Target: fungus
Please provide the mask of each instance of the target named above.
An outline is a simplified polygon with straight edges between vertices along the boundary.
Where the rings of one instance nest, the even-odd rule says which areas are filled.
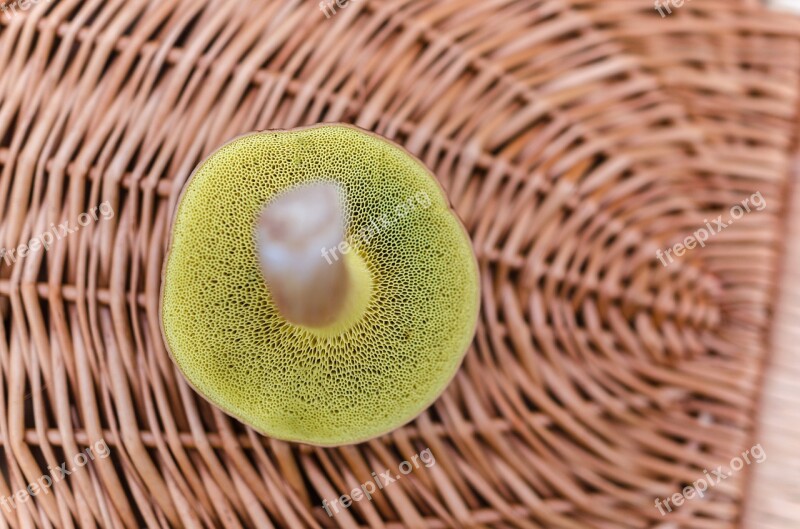
[[[478,266],[467,234],[433,176],[420,161],[389,140],[349,125],[327,124],[300,129],[251,133],[226,144],[199,165],[185,187],[176,209],[163,276],[161,318],[165,343],[179,369],[198,392],[222,410],[264,434],[278,439],[328,446],[360,442],[388,432],[412,420],[439,396],[456,373],[475,331],[479,304]]]

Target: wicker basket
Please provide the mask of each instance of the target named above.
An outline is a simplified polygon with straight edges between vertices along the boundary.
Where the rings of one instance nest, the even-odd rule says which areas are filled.
[[[17,251],[0,262],[0,513],[0,527],[495,528],[657,528],[721,529],[741,526],[753,464],[664,516],[655,505],[760,442],[757,425],[785,241],[791,163],[796,160],[800,79],[800,22],[744,1],[693,0],[663,19],[649,2],[622,0],[354,0],[327,8],[294,0],[56,0],[21,6],[0,15],[0,247]],[[482,275],[483,301],[477,335],[461,370],[447,392],[413,423],[375,441],[334,449],[312,448],[265,439],[213,408],[191,390],[170,362],[159,332],[158,297],[167,232],[179,192],[196,163],[224,141],[249,130],[295,127],[325,121],[348,121],[401,142],[435,172],[473,237]],[[429,449],[434,459],[371,495],[329,515],[324,505]],[[705,227],[714,230],[706,243],[662,263],[656,255]],[[757,192],[764,202],[722,229],[712,221]],[[49,249],[19,253],[19,246],[47,232],[54,234]],[[23,491],[31,482],[41,484],[33,498]],[[64,463],[75,471],[62,477],[57,469]],[[43,476],[62,479],[42,487]]]

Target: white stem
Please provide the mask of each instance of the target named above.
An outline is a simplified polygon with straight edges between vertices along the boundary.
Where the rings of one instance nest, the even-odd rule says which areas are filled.
[[[257,232],[257,248],[262,271],[277,307],[284,318],[295,324],[316,327],[324,326],[335,321],[344,304],[350,280],[344,259],[325,258],[326,250],[336,247],[344,240],[345,225],[342,201],[337,186],[327,183],[316,183],[295,188],[280,195],[264,208],[258,221]]]

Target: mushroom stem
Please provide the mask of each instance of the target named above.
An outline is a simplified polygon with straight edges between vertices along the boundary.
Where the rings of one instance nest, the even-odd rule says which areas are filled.
[[[335,248],[344,240],[345,226],[342,201],[337,186],[327,183],[316,183],[295,188],[280,195],[265,207],[257,221],[257,251],[262,271],[277,308],[283,317],[292,323],[312,327],[326,326],[337,320],[345,304],[351,279],[343,256],[334,255],[335,259],[328,254],[328,249]]]

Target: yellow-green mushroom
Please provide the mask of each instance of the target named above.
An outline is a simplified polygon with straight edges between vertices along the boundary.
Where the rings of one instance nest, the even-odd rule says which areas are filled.
[[[260,432],[278,439],[328,446],[360,442],[388,432],[415,418],[440,395],[456,372],[474,335],[479,306],[478,268],[469,238],[435,179],[420,161],[389,140],[349,125],[325,124],[301,129],[252,133],[227,143],[199,165],[183,190],[171,229],[171,240],[163,274],[161,317],[164,339],[174,361],[194,388],[216,406]]]

